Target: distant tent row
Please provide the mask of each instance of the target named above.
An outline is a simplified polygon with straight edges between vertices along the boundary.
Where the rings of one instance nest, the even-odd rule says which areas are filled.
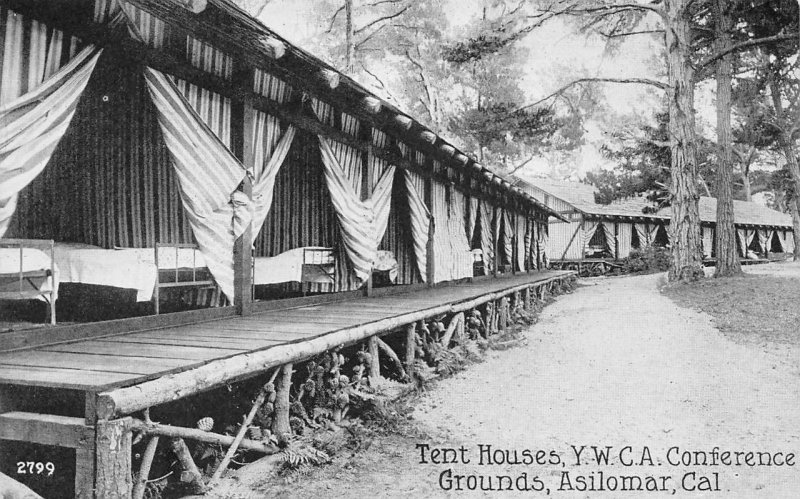
[[[547,253],[552,261],[574,262],[596,260],[618,261],[629,256],[632,250],[649,246],[669,247],[669,208],[653,213],[642,212],[649,202],[642,197],[621,200],[605,205],[595,202],[595,188],[587,184],[546,179],[537,179],[531,182],[519,180],[516,184],[535,198],[562,215],[567,221],[551,219],[549,225],[549,241]],[[794,245],[791,216],[752,202],[734,201],[734,215],[739,255],[743,258],[764,258],[771,254],[793,252]],[[716,198],[701,197],[699,207],[701,221],[703,254],[706,259],[713,259],[717,254],[714,246],[716,219]]]

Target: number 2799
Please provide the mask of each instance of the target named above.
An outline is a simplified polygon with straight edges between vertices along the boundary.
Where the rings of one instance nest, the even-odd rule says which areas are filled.
[[[52,476],[55,471],[55,466],[53,462],[25,461],[20,461],[16,463],[17,467],[17,474],[42,475]]]

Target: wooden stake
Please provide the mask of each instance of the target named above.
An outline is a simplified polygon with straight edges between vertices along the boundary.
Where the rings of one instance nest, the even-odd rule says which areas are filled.
[[[291,379],[293,371],[293,364],[287,363],[281,369],[281,376],[276,388],[276,398],[274,406],[274,417],[272,425],[272,431],[277,437],[280,442],[286,442],[291,435],[291,428],[289,419],[290,415],[290,397]]]
[[[207,488],[203,481],[201,474],[193,460],[190,452],[185,442],[182,438],[173,438],[170,442],[170,447],[180,463],[183,470],[181,477],[181,481],[190,485],[191,493],[198,494],[202,494],[206,492]]]
[[[211,481],[213,482],[219,479],[228,467],[233,456],[238,448],[257,412],[266,400],[268,395],[268,386],[271,386],[278,371],[276,368],[271,379],[265,384],[260,391],[251,409],[245,418],[243,423],[238,432],[232,444],[228,449],[223,459],[212,476]]]
[[[143,455],[138,478],[136,482],[133,486],[132,499],[143,499],[152,464],[160,437],[156,435],[151,437],[147,445]]]
[[[464,320],[464,316],[463,311],[453,316],[450,322],[442,337],[441,341],[441,345],[447,348],[456,330],[459,326]]]
[[[369,353],[372,359],[370,366],[369,375],[370,378],[377,379],[380,375],[380,368],[379,355],[378,340],[377,336],[373,336],[369,338],[368,343]]]
[[[402,363],[396,354],[389,345],[379,338],[372,337],[376,339],[376,343],[380,350],[384,352],[395,365],[399,372],[401,379],[405,380],[410,379],[403,367]]]
[[[406,326],[405,351],[405,365],[406,371],[409,376],[413,376],[415,359],[416,343],[416,325],[412,323]]]

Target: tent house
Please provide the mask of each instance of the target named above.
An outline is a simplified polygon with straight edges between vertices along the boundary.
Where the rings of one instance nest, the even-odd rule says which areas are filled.
[[[93,308],[107,298],[115,301],[104,309],[139,315],[158,311],[171,296],[170,310],[310,294],[366,291],[374,286],[418,286],[475,277],[476,247],[483,261],[479,274],[536,270],[536,250],[530,250],[552,211],[499,177],[406,114],[320,60],[290,44],[227,0],[88,0],[66,4],[49,0],[0,1],[4,56],[0,63],[0,111],[3,145],[11,152],[0,158],[0,237],[17,240],[53,240],[52,256],[30,247],[29,257],[49,265],[42,289],[60,287],[66,313]],[[5,257],[1,271],[13,281],[20,264],[13,248]],[[132,301],[137,307],[121,307],[119,301]]]

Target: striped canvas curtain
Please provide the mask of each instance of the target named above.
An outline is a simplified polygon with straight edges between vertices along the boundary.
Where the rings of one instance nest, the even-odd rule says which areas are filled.
[[[737,237],[739,244],[740,256],[744,257],[746,254],[748,245],[746,231],[743,229],[736,229]]]
[[[535,236],[535,231],[536,221],[531,218],[526,218],[526,230],[524,238],[524,254],[530,265],[528,269],[533,270],[537,268],[536,263],[536,259],[533,248],[534,246],[532,243]]]
[[[521,271],[525,271],[525,254],[526,256],[525,238],[527,233],[526,226],[527,218],[519,215],[515,214],[515,236],[516,258],[516,270]]]
[[[277,118],[257,110],[253,114],[254,121],[252,137],[254,152],[252,165],[245,165],[253,176],[252,196],[253,202],[253,238],[255,239],[262,228],[272,205],[275,181],[278,173],[289,151],[296,132],[295,126],[289,125],[281,137],[280,132],[280,125]]]
[[[450,202],[448,206],[447,217],[448,240],[450,247],[451,263],[450,279],[459,279],[473,276],[473,259],[469,242],[466,236],[465,220],[467,203],[464,194],[450,186]]]
[[[602,222],[601,224],[603,228],[606,243],[607,247],[612,256],[616,253],[616,245],[617,245],[614,232],[614,224],[607,222]]]
[[[474,238],[474,233],[475,231],[478,213],[478,199],[472,196],[467,199],[467,215],[466,226],[467,238],[471,248]]]
[[[640,250],[650,245],[649,231],[646,224],[642,223],[634,223],[634,229],[636,232],[639,240],[639,244]]]
[[[209,269],[223,293],[233,302],[233,246],[237,235],[234,231],[234,203],[241,203],[238,199],[231,199],[246,174],[245,169],[198,114],[192,108],[169,78],[152,68],[145,68],[145,80],[158,113],[158,119],[180,186],[182,202],[195,238]]]
[[[499,242],[498,244],[502,246],[504,255],[501,265],[512,265],[513,247],[513,227],[511,219],[511,215],[508,210],[503,209],[501,213],[502,229],[499,233]]]
[[[75,112],[78,101],[94,69],[102,49],[91,46],[85,48],[66,65],[36,88],[0,106],[0,237],[5,234],[17,204],[18,193],[34,179],[44,169],[57,145],[65,133]],[[12,76],[4,65],[3,78]],[[11,50],[7,44],[4,51]]]
[[[61,67],[74,57],[78,51],[78,40],[73,37],[66,37],[63,32],[48,27],[44,24],[17,13],[5,7],[0,7],[0,31],[3,35],[0,40],[0,106],[5,105],[25,94],[34,90],[50,77]]]
[[[546,269],[549,267],[549,263],[548,246],[549,242],[548,233],[548,224],[543,224],[539,226],[538,235],[538,250],[541,257],[542,267]]]
[[[410,224],[416,263],[422,282],[427,282],[427,247],[429,236],[431,214],[424,202],[424,180],[422,176],[409,170],[405,169],[403,171],[408,199]]]
[[[583,242],[584,240],[583,255],[585,256],[589,249],[590,242],[600,224],[596,221],[586,221],[583,230]]]
[[[632,246],[632,238],[633,226],[629,223],[618,223],[618,237],[617,241],[618,249],[618,255],[620,259],[627,258],[630,254]]]
[[[494,270],[495,241],[494,232],[494,209],[487,201],[481,200],[479,205],[480,209],[481,243],[481,248],[483,256],[485,272],[488,274]]]
[[[653,224],[649,225],[649,229],[648,240],[649,244],[653,245],[656,241],[658,233],[662,226],[661,225],[656,223],[657,224]]]
[[[380,244],[388,227],[391,204],[392,189],[395,175],[396,167],[383,160],[376,157],[370,153],[369,161],[371,170],[373,174],[372,181],[372,191],[371,200],[373,205],[375,220],[375,239],[376,249]],[[373,128],[372,131],[372,144],[383,149],[387,143],[387,137],[385,133]]]

